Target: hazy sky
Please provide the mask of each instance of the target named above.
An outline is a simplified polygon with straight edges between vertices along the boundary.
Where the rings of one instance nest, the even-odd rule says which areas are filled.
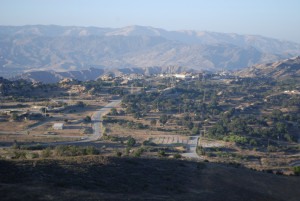
[[[289,40],[300,43],[300,0],[0,0],[0,25],[26,25],[45,24],[86,26],[109,27],[122,27],[132,25],[150,26],[170,30],[193,30],[210,31],[231,33],[264,35],[270,37]]]

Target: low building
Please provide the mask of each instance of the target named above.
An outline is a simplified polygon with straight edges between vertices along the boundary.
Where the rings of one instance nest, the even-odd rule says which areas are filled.
[[[54,123],[53,128],[55,130],[63,130],[64,128],[64,124],[62,123]]]
[[[174,77],[182,79],[192,78],[192,76],[188,74],[175,74]]]

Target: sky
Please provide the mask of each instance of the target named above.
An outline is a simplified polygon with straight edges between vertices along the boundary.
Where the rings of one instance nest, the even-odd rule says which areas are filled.
[[[162,28],[168,30],[194,30],[257,35],[261,35],[274,38],[288,40],[300,43],[300,0],[0,0],[0,25],[34,25],[39,24],[46,25],[50,24],[68,26],[89,26],[119,28],[133,25],[150,26],[157,28]]]

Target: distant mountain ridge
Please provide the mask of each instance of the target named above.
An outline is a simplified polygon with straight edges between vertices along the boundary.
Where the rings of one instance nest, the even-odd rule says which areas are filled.
[[[300,44],[293,42],[275,39],[257,35],[243,35],[232,33],[222,33],[203,31],[184,30],[178,31],[167,31],[163,29],[150,27],[151,26],[141,26],[135,25],[122,28],[111,28],[89,27],[66,26],[50,25],[28,25],[26,26],[0,26],[0,35],[26,35],[47,36],[52,37],[71,36],[75,37],[82,36],[139,36],[158,37],[162,37],[168,40],[172,40],[188,44],[213,44],[226,43],[238,46],[239,47],[246,47],[251,46],[261,51],[273,53],[289,52],[296,54],[300,54]]]
[[[245,69],[237,73],[238,76],[245,77],[251,77],[266,78],[270,78],[278,80],[291,79],[296,79],[300,80],[300,56],[299,56],[279,61],[272,63],[265,64],[252,66],[252,67]]]
[[[170,73],[195,72],[195,70],[191,69],[184,68],[180,66],[166,66],[162,67],[156,67],[138,68],[134,68],[112,69],[100,69],[92,68],[81,70],[75,71],[59,72],[41,71],[37,71],[29,72],[12,77],[10,80],[26,80],[32,82],[55,83],[61,81],[62,79],[69,78],[80,80],[80,81],[95,80],[103,76],[104,75],[111,74],[115,76],[118,76],[126,74],[135,74],[140,73],[146,75],[166,73]]]
[[[128,68],[175,65],[201,70],[217,71],[223,69],[229,70],[242,69],[257,64],[261,64],[278,60],[289,58],[300,54],[300,45],[296,43],[257,36],[195,31],[168,31],[152,27],[134,26],[119,28],[77,27],[72,27],[51,25],[47,26],[43,25],[30,25],[26,26],[0,26],[0,74],[5,77],[10,77],[27,71],[38,70],[68,71],[85,69],[90,67],[101,68]]]

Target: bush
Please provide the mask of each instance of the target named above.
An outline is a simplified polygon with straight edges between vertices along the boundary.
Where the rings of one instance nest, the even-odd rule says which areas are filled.
[[[153,118],[150,122],[151,125],[154,126],[156,125],[157,121],[154,119]]]
[[[177,153],[173,156],[175,159],[178,159],[182,157],[181,154]]]
[[[160,157],[161,158],[166,156],[165,151],[161,150],[160,149],[157,153],[159,158]]]
[[[37,153],[27,153],[26,156],[27,159],[30,159],[39,158],[39,154]]]
[[[297,167],[293,167],[292,170],[296,176],[300,176],[300,166],[295,166]]]
[[[20,147],[20,149],[25,150],[43,150],[44,148],[44,146],[40,144],[35,144],[37,145],[24,145]]]
[[[128,141],[127,142],[127,146],[133,147],[136,143],[135,139],[131,137],[130,137]]]
[[[90,116],[86,116],[83,120],[85,120],[83,121],[88,123],[92,121]]]
[[[267,149],[269,152],[273,152],[277,151],[277,147],[276,147],[272,145],[271,145],[270,146],[269,145]]]
[[[144,152],[144,148],[142,147],[138,148],[138,149],[134,151],[133,156],[136,157],[140,157],[140,155]]]
[[[83,107],[81,108],[85,107],[85,105],[82,101],[78,101],[76,104],[77,107]]]
[[[26,159],[26,152],[22,151],[17,151],[13,153],[13,158],[16,159]]]
[[[51,149],[52,148],[48,147],[42,151],[41,156],[44,158],[50,157],[52,154]]]
[[[157,144],[153,142],[151,142],[148,140],[147,140],[143,142],[143,145],[148,146],[157,146]]]
[[[115,154],[116,157],[121,157],[122,155],[123,154],[119,151],[116,151]]]
[[[92,155],[99,154],[99,152],[95,147],[91,146],[84,147],[80,147],[72,145],[59,145],[54,148],[55,155],[60,156],[73,156],[88,155]]]
[[[256,140],[255,139],[251,139],[249,143],[251,146],[257,146],[258,144]]]
[[[92,134],[93,133],[93,129],[89,127],[87,129],[86,127],[83,131],[83,134]]]
[[[131,148],[130,150],[130,147],[127,147],[125,150],[125,154],[128,156],[130,152]]]
[[[92,146],[86,146],[85,149],[85,154],[88,155],[98,155],[100,153],[99,150]]]
[[[15,142],[12,147],[12,149],[19,150],[20,149],[20,145],[16,142]]]
[[[202,146],[197,146],[196,149],[196,153],[199,155],[204,155],[204,150]]]

